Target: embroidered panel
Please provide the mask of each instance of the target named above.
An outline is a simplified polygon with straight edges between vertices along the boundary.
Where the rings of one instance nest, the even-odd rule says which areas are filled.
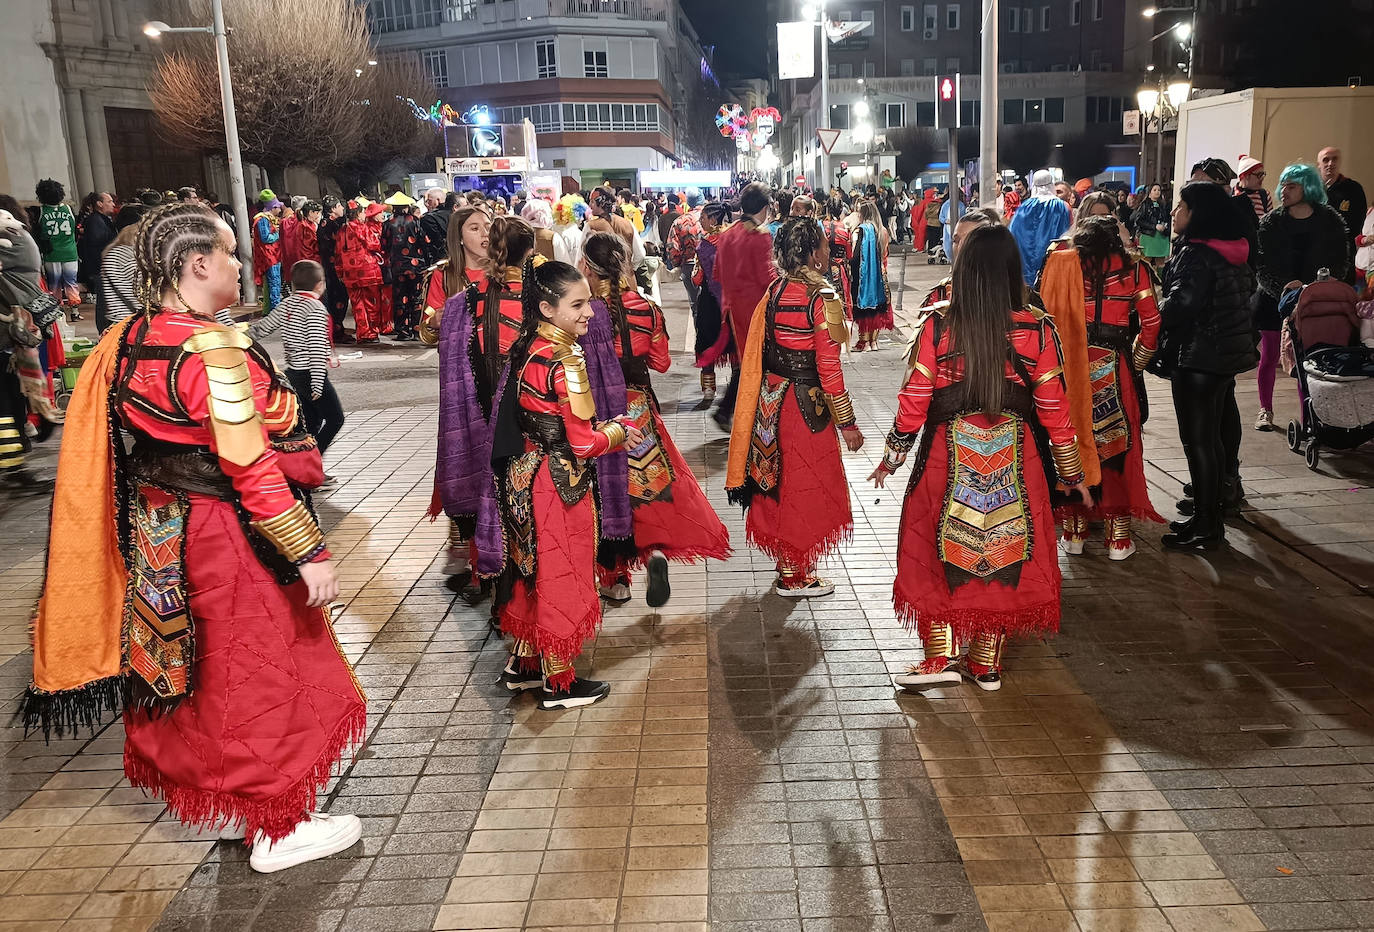
[[[780,461],[779,430],[781,407],[790,384],[789,380],[783,379],[770,386],[766,376],[760,391],[747,462],[747,476],[761,492],[769,492],[778,487],[780,476]]]
[[[1022,564],[1031,557],[1030,517],[1023,477],[1020,420],[1010,417],[987,429],[959,417],[949,421],[946,432],[949,458],[947,491],[938,533],[938,550],[951,590],[973,579],[1016,585]]]
[[[1093,434],[1101,462],[1105,462],[1126,452],[1130,444],[1130,435],[1118,380],[1119,355],[1114,349],[1088,345],[1088,358],[1092,397]]]
[[[506,505],[503,512],[507,558],[523,578],[531,578],[535,571],[535,536],[532,487],[536,473],[544,457],[543,450],[533,450],[510,459],[506,475]]]
[[[129,577],[125,631],[131,668],[163,699],[183,695],[187,692],[194,649],[184,567],[184,548],[189,505],[185,497],[169,493],[153,486],[138,486],[134,509],[134,545]]]
[[[627,416],[644,436],[640,445],[628,451],[628,485],[632,505],[637,506],[658,501],[671,501],[671,489],[674,476],[671,465],[658,435],[650,395],[643,389],[627,385]]]

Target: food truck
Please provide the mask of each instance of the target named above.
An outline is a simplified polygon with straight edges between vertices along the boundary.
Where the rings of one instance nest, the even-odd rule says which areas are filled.
[[[528,120],[518,124],[461,124],[446,129],[448,154],[437,161],[452,190],[459,191],[477,190],[489,195],[499,195],[509,201],[516,192],[530,189],[531,175],[539,171],[534,125]]]

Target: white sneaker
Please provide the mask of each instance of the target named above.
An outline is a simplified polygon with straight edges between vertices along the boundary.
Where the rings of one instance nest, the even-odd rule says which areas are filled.
[[[1136,546],[1132,540],[1126,548],[1108,547],[1108,556],[1111,561],[1123,561],[1127,559],[1136,552]]]
[[[610,601],[620,603],[627,602],[631,597],[631,592],[629,586],[623,583],[618,582],[611,586],[600,586],[600,592],[601,596]]]
[[[956,685],[962,682],[962,676],[955,660],[949,660],[943,664],[927,661],[909,666],[905,672],[893,676],[894,685],[903,689],[918,690],[929,687],[943,685]]]
[[[1259,411],[1254,424],[1254,429],[1260,431],[1272,431],[1274,427],[1274,420],[1272,410],[1261,408]]]
[[[470,551],[466,545],[461,547],[451,547],[447,549],[446,561],[442,571],[444,576],[453,576],[465,574],[470,572]]]
[[[261,873],[271,873],[344,851],[356,843],[361,837],[361,822],[356,815],[332,815],[315,812],[309,814],[288,836],[274,843],[261,836],[254,842],[249,862],[252,869]]]
[[[1064,553],[1072,555],[1083,555],[1085,547],[1085,538],[1061,538],[1061,548]]]
[[[794,587],[784,587],[780,579],[775,585],[775,593],[783,598],[798,599],[804,599],[825,596],[831,594],[836,590],[834,584],[827,579],[816,577],[805,585]]]

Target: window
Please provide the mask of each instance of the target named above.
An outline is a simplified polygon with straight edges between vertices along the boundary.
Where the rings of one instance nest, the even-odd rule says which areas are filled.
[[[854,67],[852,62],[844,62],[830,66],[832,69],[832,76],[839,78],[854,78]]]
[[[477,0],[446,0],[444,12],[444,19],[448,22],[459,22],[477,19]]]
[[[981,120],[981,106],[980,101],[971,100],[960,101],[960,126],[974,126],[979,124]]]
[[[1093,0],[1092,7],[1093,14],[1092,17],[1094,21],[1103,19],[1103,0]]]
[[[1044,108],[1042,99],[1024,99],[1024,114],[1023,121],[1026,123],[1039,123],[1044,122],[1043,117]]]
[[[552,78],[557,76],[556,53],[556,41],[551,39],[543,39],[536,42],[537,78]]]
[[[947,4],[946,9],[946,30],[956,30],[960,29],[961,9],[958,4]]]
[[[1030,33],[1034,31],[1034,26],[1035,22],[1033,13],[1033,9],[1025,6],[1022,10],[1021,24],[1022,22],[1022,31],[1026,33]]]
[[[603,50],[598,51],[590,50],[584,50],[584,76],[588,78],[608,78],[607,52]]]
[[[1070,9],[1071,9],[1070,16],[1071,25],[1078,26],[1081,22],[1082,0],[1071,0]]]
[[[925,127],[934,127],[936,124],[936,107],[934,101],[917,101],[915,109],[915,125]]]
[[[1007,125],[1016,125],[1023,123],[1023,109],[1024,101],[1021,99],[1009,98],[1003,101],[1003,123]]]
[[[915,60],[908,58],[900,60],[900,76],[915,76]]]
[[[422,52],[422,62],[427,72],[433,81],[436,88],[445,88],[449,86],[448,63],[447,51],[440,49],[427,49]]]
[[[933,3],[927,3],[923,9],[922,26],[924,39],[933,39],[938,36],[939,20],[939,9],[937,4]]]
[[[1045,99],[1044,122],[1049,123],[1062,124],[1064,121],[1064,98],[1059,97]]]
[[[1047,5],[1041,7],[1040,22],[1040,31],[1045,32],[1051,30],[1051,7]]]
[[[914,31],[916,18],[914,6],[906,5],[901,7],[900,12],[900,27],[901,31],[906,32]]]
[[[831,104],[830,123],[830,128],[844,130],[850,128],[850,106],[847,104]]]
[[[1020,7],[1010,7],[1008,10],[1008,17],[1007,28],[1009,32],[1016,33],[1020,31]]]
[[[860,18],[867,24],[856,34],[862,36],[874,36],[875,11],[871,10],[864,10],[860,12]]]
[[[928,57],[922,59],[922,74],[928,76],[933,76],[938,74],[938,62],[936,58],[932,57]]]
[[[884,127],[889,128],[898,128],[904,126],[906,122],[905,115],[905,103],[894,103],[890,102],[883,105],[884,113]]]
[[[872,77],[876,76],[876,66],[874,62],[865,60],[862,67],[864,77]]]
[[[958,57],[948,57],[945,62],[945,69],[947,73],[956,74],[960,72],[960,67],[961,59]]]

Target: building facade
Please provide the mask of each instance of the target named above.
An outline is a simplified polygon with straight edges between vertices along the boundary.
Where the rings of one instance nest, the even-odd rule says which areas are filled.
[[[638,171],[671,168],[687,162],[694,167],[715,167],[699,133],[706,108],[714,110],[720,91],[695,33],[676,0],[370,0],[368,11],[374,38],[382,54],[417,54],[446,101],[462,112],[473,106],[486,106],[494,122],[513,123],[528,118],[535,126],[541,168],[561,173],[568,187],[587,188],[604,182],[619,186],[633,185]]]

